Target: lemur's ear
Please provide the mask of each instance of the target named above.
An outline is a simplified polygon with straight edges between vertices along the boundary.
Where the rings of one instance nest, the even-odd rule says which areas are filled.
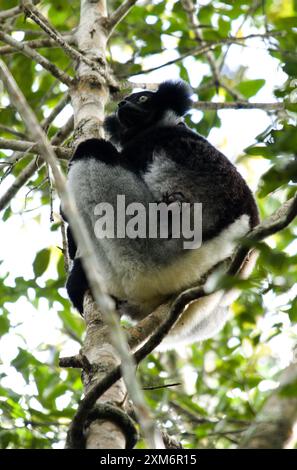
[[[113,143],[117,144],[120,142],[121,134],[121,127],[118,119],[114,113],[113,115],[107,116],[104,121],[104,130],[107,132],[110,137],[110,139]]]
[[[182,116],[191,108],[192,101],[191,99],[192,91],[189,85],[184,82],[180,80],[178,81],[166,81],[160,84],[158,89],[154,95],[155,101],[158,107],[162,107],[164,109],[172,109],[177,115]]]

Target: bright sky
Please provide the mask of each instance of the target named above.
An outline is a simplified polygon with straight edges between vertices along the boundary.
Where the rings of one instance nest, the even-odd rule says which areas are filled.
[[[22,275],[26,280],[33,276],[32,265],[36,252],[43,248],[61,246],[60,232],[50,232],[49,208],[40,207],[39,197],[35,195],[34,200],[29,202],[24,212],[24,200],[28,190],[23,188],[12,202],[12,209],[15,215],[4,222],[0,222],[1,243],[0,248],[0,259],[4,260],[0,267],[0,273],[12,273],[6,282],[12,286],[14,277]],[[42,350],[42,343],[54,346],[64,341],[63,355],[70,355],[77,352],[78,346],[71,340],[65,339],[59,331],[60,321],[49,309],[45,298],[40,302],[38,312],[26,299],[22,298],[17,302],[6,306],[12,314],[10,319],[15,326],[14,335],[4,335],[0,345],[0,355],[3,365],[0,370],[9,373],[9,377],[3,380],[3,386],[8,386],[20,393],[31,393],[36,391],[25,386],[21,376],[14,369],[9,367],[9,361],[15,357],[19,347],[25,347],[22,336],[26,337],[28,348],[42,360],[48,359],[53,351]],[[222,124],[220,128],[212,130],[209,137],[211,143],[219,147],[233,162],[242,153],[244,148],[252,144],[256,136],[272,122],[270,117],[264,112],[259,110],[228,110],[219,112]],[[248,47],[231,46],[226,61],[226,69],[235,70],[239,62],[248,69],[248,78],[265,78],[268,82],[253,100],[257,101],[275,101],[272,91],[276,85],[280,85],[286,78],[275,59],[269,56],[262,42],[255,39],[247,42]],[[272,344],[274,354],[280,358],[282,365],[286,365],[291,358],[292,338],[289,328],[283,335],[278,336]],[[174,64],[147,75],[131,78],[135,82],[160,82],[169,78],[178,78],[178,69]],[[248,171],[241,165],[240,170],[254,190],[256,188],[260,174],[264,173],[267,163],[258,159],[256,165],[249,165]],[[193,87],[198,86],[206,66],[189,58],[184,61],[190,71],[191,83]],[[165,49],[158,63],[165,62],[178,56],[171,38],[164,36]],[[276,308],[275,299],[269,294],[265,300],[268,310],[272,313],[260,324],[265,330],[265,325],[275,323]],[[55,125],[62,125],[69,115],[70,106],[56,118]],[[1,194],[11,185],[13,178],[9,176],[0,186]],[[145,69],[156,65],[156,58],[147,58],[144,63]],[[51,266],[45,277],[55,276],[55,271]],[[250,34],[252,29],[246,28],[242,34]],[[193,117],[198,120],[201,113],[196,111]],[[55,200],[55,209],[58,214],[59,202]],[[113,54],[115,59],[119,53],[115,47]],[[57,248],[53,248],[54,259],[58,252]],[[271,388],[274,384],[267,384],[262,386]],[[278,300],[285,303],[288,297]],[[121,60],[126,60],[121,50]],[[197,377],[192,373],[193,382]],[[60,406],[66,406],[65,400]],[[189,384],[189,374],[186,380]]]

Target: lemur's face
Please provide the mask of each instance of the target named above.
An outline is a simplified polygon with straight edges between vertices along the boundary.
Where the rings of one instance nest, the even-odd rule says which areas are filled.
[[[170,111],[171,115],[179,117],[183,116],[191,106],[191,89],[182,81],[174,82],[168,81],[160,84],[156,92],[148,91],[144,91],[131,94],[123,99],[118,105],[117,110],[113,115],[109,116],[105,119],[104,127],[113,143],[122,145],[141,133],[142,131],[163,121],[167,111]]]
[[[144,91],[142,92],[134,93],[126,97],[118,104],[118,108],[116,114],[120,124],[123,128],[128,129],[142,127],[143,125],[147,125],[154,120],[155,116],[155,107],[153,101],[154,92]]]

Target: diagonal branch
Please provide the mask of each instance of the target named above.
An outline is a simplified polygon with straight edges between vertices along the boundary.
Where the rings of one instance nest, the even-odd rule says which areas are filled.
[[[7,190],[0,198],[0,211],[4,209],[10,202],[17,193],[27,182],[34,174],[34,173],[44,165],[44,162],[41,157],[39,159],[35,159],[28,164],[15,179],[11,186]],[[61,129],[55,134],[51,140],[51,144],[54,145],[60,144],[66,139],[73,129],[73,117],[71,117]],[[58,154],[57,149],[69,150],[62,147],[58,147],[53,146],[53,148]],[[31,153],[33,151],[30,149]]]
[[[0,124],[0,131],[13,135],[22,139],[26,139],[26,138],[25,134],[10,127]]]
[[[116,87],[117,85],[115,81],[108,71],[99,66],[105,65],[103,58],[99,56],[94,60],[87,57],[81,52],[72,47],[63,37],[49,22],[36,7],[33,6],[31,2],[25,1],[23,7],[25,14],[29,17],[37,24],[58,44],[59,44],[66,54],[72,59],[76,61],[81,61],[87,64],[91,69],[96,71],[102,78],[104,80],[109,84]]]
[[[133,73],[133,76],[149,73],[162,68],[176,63],[190,56],[198,56],[210,52],[214,51],[215,48],[220,46],[232,44],[241,46],[245,46],[244,41],[257,38],[261,38],[264,39],[270,37],[274,37],[283,34],[280,32],[270,32],[272,33],[256,34],[252,34],[242,37],[230,37],[211,42],[203,41],[203,45],[192,48],[181,54],[177,57],[165,63],[152,67],[148,69]],[[130,77],[122,74],[119,78],[128,78]],[[214,75],[214,83],[216,77]],[[236,95],[236,99],[238,98]]]
[[[1,31],[0,32],[0,39],[33,60],[40,64],[43,68],[49,72],[63,83],[70,87],[74,83],[74,79],[72,78],[66,73],[60,69],[40,54],[32,49],[28,46],[21,42],[17,41],[7,34]]]
[[[0,19],[1,23],[2,21],[7,19],[18,15],[22,13],[23,10],[22,5],[20,5],[10,9],[4,10],[0,12]],[[33,3],[36,4],[40,2],[40,0],[33,0]]]
[[[57,116],[63,110],[70,99],[69,93],[65,93],[59,102],[52,110],[48,116],[41,121],[41,126],[45,132],[47,132],[49,127]],[[0,163],[12,165],[16,163],[23,158],[28,154],[30,149],[26,149],[24,154],[22,151],[15,151],[11,157],[5,159],[5,163],[2,162]],[[52,143],[58,144],[61,142],[53,142]],[[59,151],[57,148],[57,152],[59,153]],[[8,148],[11,149],[11,147]],[[63,127],[61,130],[62,131]],[[70,131],[72,130],[71,128]]]
[[[108,35],[109,36],[111,35],[113,31],[116,27],[123,19],[128,13],[130,9],[134,6],[137,1],[138,0],[126,0],[121,3],[121,4],[112,14],[108,19],[107,23]]]
[[[17,6],[10,9],[4,10],[0,12],[0,21],[6,20],[7,19],[18,15],[22,13],[22,8],[21,6]]]
[[[49,126],[70,101],[70,97],[68,93],[65,93],[59,102],[53,109],[48,116],[48,117],[44,119],[41,123],[41,127],[46,131],[47,131]]]
[[[164,63],[135,73],[133,73],[133,76],[141,75],[155,71],[165,67],[176,63],[190,56],[198,56],[210,50],[219,45],[218,43],[211,43],[211,44],[203,46],[196,47],[192,49],[191,49],[175,58]],[[129,75],[120,75],[119,79],[120,78],[129,78]]]

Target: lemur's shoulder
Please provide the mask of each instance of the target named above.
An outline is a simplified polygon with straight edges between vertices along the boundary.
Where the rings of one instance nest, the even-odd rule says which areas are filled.
[[[115,163],[118,159],[119,154],[117,150],[112,143],[104,139],[99,139],[93,138],[80,142],[76,148],[70,161],[70,166],[74,163],[78,161],[94,158],[107,163],[111,164]]]

